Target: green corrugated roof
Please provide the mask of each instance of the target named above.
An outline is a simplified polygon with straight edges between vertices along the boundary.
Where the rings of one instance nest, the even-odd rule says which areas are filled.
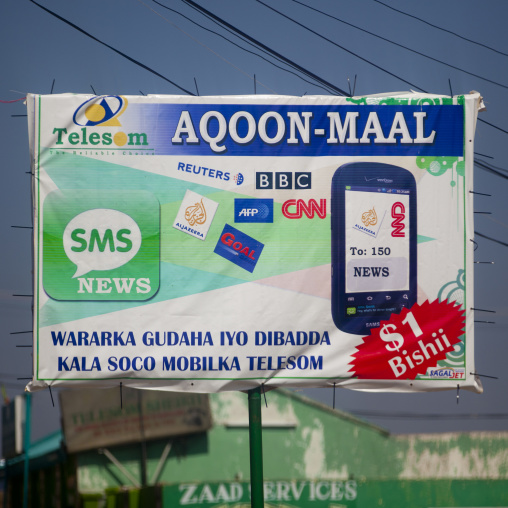
[[[58,430],[50,434],[31,444],[29,449],[28,456],[30,460],[38,458],[60,450],[63,439],[63,434],[61,430]],[[12,459],[8,459],[9,466],[25,461],[25,453],[24,453]],[[5,467],[5,461],[0,465],[0,469]]]

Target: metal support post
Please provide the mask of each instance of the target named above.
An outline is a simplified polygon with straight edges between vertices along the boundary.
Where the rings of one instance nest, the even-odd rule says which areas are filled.
[[[29,475],[29,452],[30,448],[31,426],[31,396],[30,392],[26,392],[25,422],[24,437],[24,469],[23,492],[23,508],[27,508],[28,506]]]
[[[261,395],[261,388],[258,387],[248,391],[249,411],[249,430],[250,452],[250,466],[251,488],[251,508],[264,508],[263,468],[262,441]]]

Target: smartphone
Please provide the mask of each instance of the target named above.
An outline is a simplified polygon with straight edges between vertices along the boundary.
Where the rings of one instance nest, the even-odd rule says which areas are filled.
[[[353,334],[368,335],[370,329],[379,326],[380,321],[389,319],[392,314],[397,314],[405,307],[410,308],[417,300],[417,195],[415,177],[406,169],[389,164],[370,162],[354,162],[338,167],[332,179],[331,200],[332,315],[335,325],[342,331]]]

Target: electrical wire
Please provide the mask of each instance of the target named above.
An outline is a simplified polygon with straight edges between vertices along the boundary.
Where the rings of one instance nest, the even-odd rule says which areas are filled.
[[[506,134],[508,134],[508,131],[487,121],[480,118],[478,118],[478,121],[488,125]]]
[[[304,69],[304,73],[299,67],[283,57],[277,56],[279,54],[270,49],[267,49],[258,43],[253,42],[248,37],[242,36],[243,32],[236,28],[230,28],[228,23],[220,18],[215,19],[213,14],[209,13],[209,11],[203,10],[198,6],[191,4],[186,4],[210,21],[229,33],[239,38],[243,42],[248,44],[277,61],[286,65],[291,68],[308,76],[309,72]],[[295,74],[301,79],[306,82],[322,89],[331,94],[336,94],[337,90],[322,85],[319,85],[315,82],[310,82]],[[293,72],[278,66],[258,55],[261,58],[277,67],[293,74]],[[185,4],[185,0],[180,0]]]
[[[479,231],[475,231],[475,236],[478,236],[482,238],[487,239],[494,242],[504,246],[508,247],[508,243],[501,241],[483,234],[478,232]]]
[[[505,228],[506,229],[508,229],[508,224],[505,223],[499,220],[494,218],[490,215],[485,216],[485,218],[490,221]]]
[[[423,19],[400,10],[378,0],[373,0],[376,2],[388,8],[404,15],[410,17],[430,26],[439,30],[446,32],[464,40],[483,47],[504,56],[508,56],[508,54],[486,45],[481,43],[465,37],[452,31],[438,26],[424,20]]]
[[[416,88],[425,93],[429,93],[424,89],[416,85],[393,73],[362,57],[342,46],[336,43],[316,32],[312,30],[300,23],[270,6],[260,0],[254,0],[275,12],[276,12],[285,18],[291,21],[321,38],[340,48],[367,63],[398,79],[407,84]],[[485,120],[478,118],[478,121],[486,124],[508,135],[508,131]]]
[[[321,38],[340,48],[367,63],[386,73],[415,88],[416,88],[425,93],[429,93],[421,87],[416,85],[393,73],[362,57],[342,46],[336,43],[316,32],[306,27],[300,23],[296,21],[270,6],[260,0],[254,0],[291,21]],[[478,121],[490,126],[508,135],[508,131],[498,126],[480,118],[478,118]],[[191,1],[189,0],[181,0],[184,1]]]
[[[335,20],[346,25],[368,34],[372,36],[396,46],[423,57],[469,75],[504,88],[508,89],[508,86],[460,68],[425,54],[389,39],[352,24],[325,12],[310,6],[298,0],[289,0]]]
[[[260,0],[254,0],[284,17],[285,18],[302,27],[323,39],[364,61],[371,65],[409,85],[420,90],[425,93],[429,93],[425,89],[412,83],[397,75],[383,68],[340,45],[334,42],[311,29],[303,25],[297,21],[284,14],[270,6]],[[508,135],[508,131],[481,118],[478,118],[478,121],[490,126]]]
[[[476,159],[474,160],[482,163],[490,167],[506,173],[508,173],[508,169],[502,168],[491,163],[492,162],[483,161],[479,161]]]
[[[504,179],[508,179],[508,171],[507,169],[501,168],[475,158],[474,160],[474,164],[482,169],[486,171],[494,174]],[[488,236],[481,233],[475,230],[475,235],[480,237],[494,242],[504,246],[508,247],[508,243],[502,241]],[[506,175],[503,172],[507,173]]]
[[[255,44],[259,47],[262,48],[294,68],[323,85],[330,88],[335,93],[344,96],[350,96],[347,92],[332,84],[308,70],[302,67],[296,63],[260,42],[247,34],[206,9],[198,4],[191,0],[181,0],[186,4],[193,7],[200,12],[204,13],[216,20],[224,26],[226,26],[243,37]]]
[[[251,75],[242,69],[238,67],[230,61],[190,34],[175,24],[158,12],[148,5],[142,0],[137,1],[146,7],[152,12],[158,16],[166,22],[197,43],[222,60],[247,77],[253,79]],[[268,90],[275,94],[277,93],[272,89],[258,80],[258,82]]]
[[[176,10],[165,5],[156,0],[152,0],[158,5],[182,17],[191,23],[221,38],[245,52],[249,53],[260,58],[269,64],[281,70],[292,74],[308,84],[319,87],[329,93],[333,93],[329,89],[307,80],[295,72],[281,66],[280,66],[269,60],[260,54],[243,47],[221,34],[202,25]],[[216,21],[201,13],[203,15],[208,19],[222,28],[229,33],[239,38],[243,42],[248,44],[253,47],[255,47],[266,54],[271,55],[266,51],[262,50],[262,48],[258,48],[248,40],[245,40],[226,27],[221,25]],[[282,60],[272,56],[275,60],[280,61]]]
[[[173,81],[135,59],[97,38],[73,23],[33,0],[30,0],[31,2],[50,14],[88,37],[113,51],[133,63],[159,77],[167,82],[168,82],[180,90],[190,95],[194,96],[195,94],[177,84]]]
[[[295,63],[239,30],[212,13],[208,11],[191,0],[182,0],[183,2],[216,19],[261,47],[280,58],[286,63],[293,66],[313,79],[333,89],[334,93],[344,96],[348,96],[348,93],[323,79]],[[126,59],[157,76],[189,95],[196,96],[192,92],[182,87],[163,75],[95,37],[73,23],[47,8],[38,3],[34,0],[30,0],[31,2],[58,19],[95,41],[105,46]],[[390,72],[360,56],[324,37],[292,19],[288,17],[259,0],[255,0],[276,12],[331,43],[339,47],[345,51],[370,64],[384,72],[426,93],[427,91],[395,74]],[[508,135],[508,131],[485,120],[479,118],[478,121],[486,124]]]
[[[263,5],[269,9],[299,26],[337,47],[363,61],[371,65],[385,73],[402,81],[407,84],[424,92],[426,92],[422,88],[415,84],[408,81],[367,59],[350,50],[343,46],[336,43],[330,39],[307,27],[301,23],[281,12],[271,6],[260,0],[254,0]]]
[[[2,380],[6,378],[10,378],[13,380],[18,378],[18,374],[4,373],[0,373],[0,385],[1,385],[3,381]]]
[[[25,100],[27,98],[25,97],[22,98],[14,100],[0,100],[0,103],[6,104],[13,103]]]
[[[308,83],[317,86],[331,94],[348,95],[345,91],[333,85],[292,61],[255,39],[245,33],[238,28],[230,24],[223,19],[212,13],[194,2],[185,0],[180,0],[184,3],[198,12],[210,21],[229,33],[237,37],[244,42],[255,48],[279,62],[284,64],[293,69],[313,79],[319,81],[320,85],[315,82],[310,82],[299,76],[298,77]]]
[[[504,179],[508,179],[508,174],[504,174],[502,171],[507,171],[505,170],[501,170],[501,171],[493,168],[487,163],[485,161],[481,161],[475,158],[474,160],[474,164],[480,168],[486,171],[494,174]]]

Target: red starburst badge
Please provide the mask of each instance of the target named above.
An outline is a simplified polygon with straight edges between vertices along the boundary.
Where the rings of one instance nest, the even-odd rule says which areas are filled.
[[[393,314],[389,321],[382,321],[379,327],[372,329],[370,335],[363,338],[363,343],[358,346],[349,372],[359,379],[415,379],[417,375],[426,373],[428,368],[437,366],[437,362],[446,358],[446,354],[454,350],[454,345],[460,342],[460,337],[463,333],[465,322],[465,314],[463,309],[454,302],[434,300],[431,304],[427,301],[420,305],[416,304],[410,309],[403,309],[399,315]]]

